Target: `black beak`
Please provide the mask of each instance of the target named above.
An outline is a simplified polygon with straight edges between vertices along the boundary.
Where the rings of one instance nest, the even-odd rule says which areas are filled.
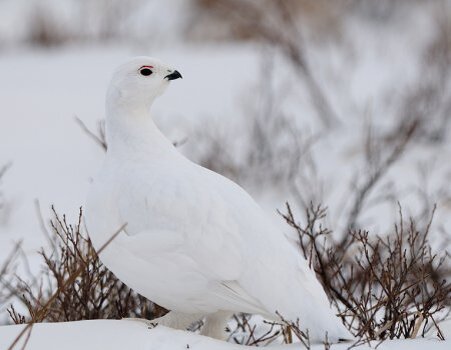
[[[169,80],[174,80],[180,78],[182,78],[182,75],[176,70],[175,69],[172,73],[164,77],[167,78]]]

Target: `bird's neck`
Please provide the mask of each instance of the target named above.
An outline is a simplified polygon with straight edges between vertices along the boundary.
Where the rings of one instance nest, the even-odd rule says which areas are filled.
[[[173,147],[171,143],[166,138],[157,127],[150,116],[149,105],[132,105],[116,103],[107,103],[106,114],[107,112],[106,125],[106,139],[108,147],[108,153],[118,155],[128,156],[132,154],[160,155],[165,152],[172,151]]]

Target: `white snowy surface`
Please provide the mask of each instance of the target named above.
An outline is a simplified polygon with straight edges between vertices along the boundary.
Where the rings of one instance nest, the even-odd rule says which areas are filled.
[[[149,350],[173,350],[177,349],[204,350],[229,350],[250,349],[250,347],[225,342],[184,331],[175,330],[161,326],[149,330],[143,322],[128,320],[93,320],[61,323],[43,323],[34,325],[25,350],[58,350],[62,349],[69,350],[132,350],[136,349]],[[411,340],[388,340],[379,345],[376,349],[385,350],[421,350],[425,349],[438,350],[450,350],[451,342],[432,339],[419,338]],[[0,326],[0,350],[6,350],[25,326],[21,325]],[[290,349],[300,349],[304,348],[298,343],[287,345],[273,345],[266,348],[277,350]],[[351,343],[332,344],[331,349],[340,350],[348,349]],[[356,347],[356,349],[374,349],[378,343],[374,342]],[[325,349],[323,344],[312,345],[311,350]],[[23,337],[15,349],[21,349],[26,337]]]

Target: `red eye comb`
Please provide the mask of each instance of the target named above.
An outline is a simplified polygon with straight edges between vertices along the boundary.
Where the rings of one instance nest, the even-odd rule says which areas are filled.
[[[150,66],[143,66],[139,69],[148,68],[153,68],[155,67],[148,65]]]

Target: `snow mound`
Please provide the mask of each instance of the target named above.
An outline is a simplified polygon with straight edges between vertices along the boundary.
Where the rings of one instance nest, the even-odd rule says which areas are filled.
[[[84,321],[57,323],[40,323],[33,326],[31,335],[26,346],[26,350],[51,350],[55,349],[76,350],[104,349],[113,350],[135,349],[156,350],[188,349],[197,350],[221,350],[246,349],[246,346],[224,342],[189,332],[176,330],[160,326],[150,329],[143,322],[132,320],[90,320]],[[411,350],[426,349],[443,350],[451,348],[451,341],[441,341],[429,339],[420,338],[409,340],[394,340],[386,341],[379,346],[378,350]],[[0,350],[6,350],[25,325],[0,326]],[[274,350],[291,349],[300,349],[300,344],[268,346]],[[331,349],[342,350],[349,348],[349,343],[331,345]],[[356,347],[356,349],[374,349],[378,342],[373,342],[371,346],[367,344]],[[21,349],[26,338],[24,336],[15,349]],[[312,350],[324,349],[324,345],[311,346]]]

